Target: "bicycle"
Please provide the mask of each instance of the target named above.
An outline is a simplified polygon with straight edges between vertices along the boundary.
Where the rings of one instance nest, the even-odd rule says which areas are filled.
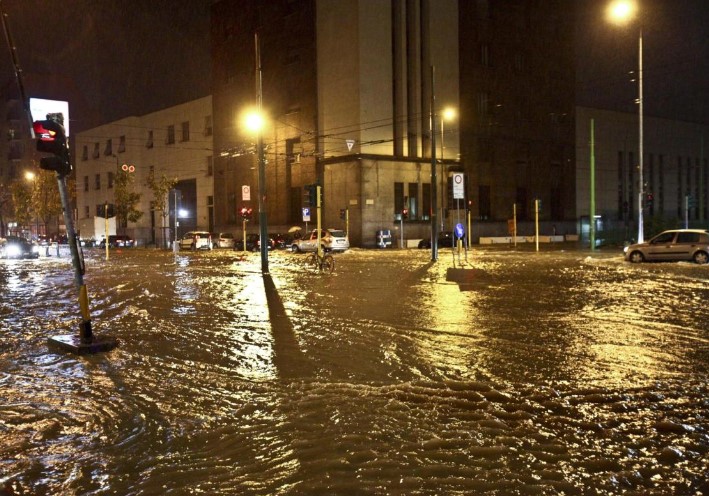
[[[335,268],[335,262],[333,256],[329,254],[325,253],[321,257],[317,251],[309,255],[308,255],[305,261],[305,265],[307,268],[311,268],[320,272],[332,273]]]

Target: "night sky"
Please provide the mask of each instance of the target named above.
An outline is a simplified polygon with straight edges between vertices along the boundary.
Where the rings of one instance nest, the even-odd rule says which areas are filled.
[[[643,37],[643,74],[644,114],[673,119],[709,123],[709,0],[639,0]],[[640,24],[618,27],[605,21],[605,1],[591,0],[577,0],[580,6],[576,20],[577,46],[577,104],[637,113],[638,85],[630,80],[636,77],[638,66],[638,44]]]
[[[59,83],[73,83],[77,90],[69,96],[72,127],[77,131],[130,115],[141,115],[208,95],[211,91],[211,74],[209,28],[209,0],[1,0],[6,12],[21,66],[31,83],[35,74],[50,81],[48,74],[65,75]],[[0,82],[12,76],[9,50],[4,42],[0,55]],[[60,95],[30,95],[59,99]],[[28,84],[28,93],[33,93],[33,84]]]
[[[76,131],[131,115],[140,115],[208,95],[211,90],[209,27],[209,0],[2,0],[16,45],[21,66],[27,74],[53,75],[76,86],[72,98],[72,126]],[[644,86],[646,114],[684,120],[709,122],[709,0],[641,0],[644,41]],[[620,28],[606,22],[604,16],[605,0],[570,0],[579,4],[576,22],[577,44],[577,104],[636,113],[637,88],[629,72],[637,69],[638,25]],[[3,82],[12,76],[9,52],[5,43],[0,51],[0,77]],[[58,95],[44,94],[36,95],[55,99]]]

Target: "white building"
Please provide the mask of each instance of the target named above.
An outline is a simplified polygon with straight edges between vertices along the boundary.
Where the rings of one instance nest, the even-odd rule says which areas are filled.
[[[134,174],[134,191],[142,196],[137,207],[144,215],[136,222],[118,226],[118,232],[130,235],[141,245],[152,244],[163,245],[165,235],[172,239],[175,233],[170,229],[175,225],[174,212],[174,195],[170,195],[167,212],[154,209],[153,191],[148,187],[148,179],[152,173],[157,180],[163,176],[177,180],[179,221],[178,234],[194,229],[213,230],[213,191],[212,98],[209,96],[142,116],[126,118],[78,133],[75,142],[75,163],[77,191],[77,216],[79,220],[94,217],[106,203],[114,204],[114,184],[117,174]]]

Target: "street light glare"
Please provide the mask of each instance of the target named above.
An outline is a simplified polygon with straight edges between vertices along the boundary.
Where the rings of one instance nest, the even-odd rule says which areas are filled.
[[[244,122],[246,129],[253,133],[257,133],[263,130],[264,126],[264,119],[262,114],[256,111],[251,111],[246,113],[244,118]]]
[[[630,21],[635,17],[638,8],[636,2],[632,0],[616,0],[609,4],[607,11],[607,17],[609,21],[618,24],[622,24]]]
[[[444,120],[448,121],[452,121],[456,116],[456,111],[454,108],[450,107],[445,107],[442,114]]]

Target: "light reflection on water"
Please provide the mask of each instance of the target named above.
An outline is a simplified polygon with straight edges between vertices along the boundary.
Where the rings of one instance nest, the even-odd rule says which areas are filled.
[[[67,262],[45,260],[14,267],[0,263],[0,281],[7,281],[1,301],[0,386],[0,482],[36,494],[279,494],[608,493],[692,494],[705,489],[709,436],[707,390],[707,309],[695,303],[707,300],[706,268],[685,265],[629,266],[612,257],[586,258],[577,254],[534,254],[480,250],[472,259],[474,270],[461,286],[448,278],[446,260],[431,266],[425,252],[351,252],[337,256],[337,270],[333,277],[303,272],[296,254],[272,253],[270,278],[260,275],[258,256],[237,257],[231,252],[179,254],[137,250],[114,255],[109,263],[90,257],[87,276],[96,331],[120,338],[121,345],[109,354],[73,357],[48,350],[44,340],[61,326],[76,329],[75,292]]]

